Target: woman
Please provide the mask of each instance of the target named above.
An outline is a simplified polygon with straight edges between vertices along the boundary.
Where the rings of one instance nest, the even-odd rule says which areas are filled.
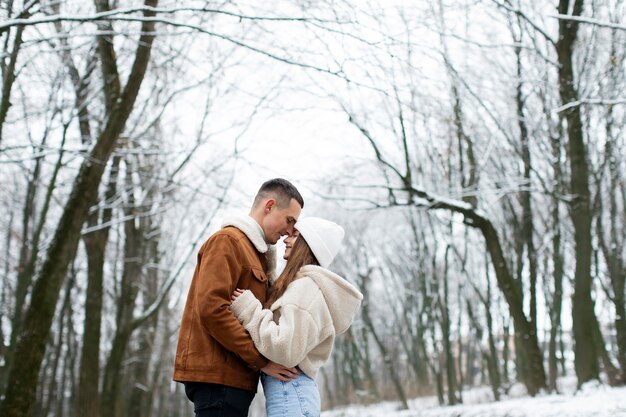
[[[288,383],[266,375],[262,376],[268,417],[281,416],[319,416],[321,409],[319,391],[314,380],[319,369],[330,357],[335,336],[346,331],[352,322],[363,296],[356,288],[338,275],[326,269],[337,254],[345,231],[337,224],[320,218],[309,217],[298,220],[294,227],[297,232],[285,239],[286,249],[284,258],[288,260],[285,268],[272,287],[265,309],[250,291],[237,290],[233,295],[231,309],[249,332],[259,352],[269,359],[288,367],[298,367],[302,373]]]

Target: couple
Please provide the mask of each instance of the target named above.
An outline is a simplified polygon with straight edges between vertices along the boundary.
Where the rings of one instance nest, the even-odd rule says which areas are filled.
[[[363,297],[357,289],[337,275],[326,269],[337,253],[344,235],[343,229],[333,222],[313,217],[298,219],[304,202],[299,192],[289,181],[278,178],[264,183],[258,191],[249,215],[227,219],[221,229],[210,237],[200,249],[181,324],[175,363],[174,380],[184,383],[186,394],[193,404],[196,417],[221,416],[247,416],[250,404],[255,394],[261,372],[268,416],[317,416],[321,413],[319,391],[314,380],[318,370],[330,357],[335,336],[348,329]],[[284,241],[286,265],[280,276],[274,280],[275,250],[273,246],[282,236],[287,236]]]

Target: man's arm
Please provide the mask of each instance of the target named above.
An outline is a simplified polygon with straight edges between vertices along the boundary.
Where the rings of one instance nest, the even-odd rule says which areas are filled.
[[[242,271],[240,249],[236,240],[226,235],[216,234],[205,245],[201,254],[198,282],[196,283],[195,308],[199,315],[205,330],[220,343],[223,347],[239,356],[243,360],[255,368],[262,369],[268,366],[268,360],[261,355],[255,347],[251,338],[229,309],[230,301],[230,296],[236,286]]]

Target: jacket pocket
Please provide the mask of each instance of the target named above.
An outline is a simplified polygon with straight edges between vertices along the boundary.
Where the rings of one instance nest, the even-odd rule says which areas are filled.
[[[247,286],[245,288],[250,290],[254,295],[261,303],[265,302],[267,296],[268,284],[268,278],[264,271],[260,268],[251,267],[250,271],[250,275],[248,278]]]
[[[263,283],[266,283],[268,279],[267,276],[263,270],[258,268],[251,268],[251,272],[255,279]]]

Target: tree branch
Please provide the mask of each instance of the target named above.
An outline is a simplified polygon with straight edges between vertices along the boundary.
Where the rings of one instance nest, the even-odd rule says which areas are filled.
[[[32,19],[22,18],[10,19],[0,24],[0,32],[14,26],[28,26],[62,21],[87,22],[107,20],[125,20],[119,15],[126,15],[141,12],[147,12],[154,15],[161,14],[174,14],[178,12],[201,12],[226,15],[241,20],[264,21],[301,22],[315,22],[320,23],[337,22],[310,17],[283,17],[251,16],[205,7],[180,7],[168,8],[146,7],[135,7],[120,9],[108,10],[100,9],[96,14],[82,16],[58,14],[40,18]]]
[[[552,111],[555,113],[560,113],[573,108],[578,107],[585,104],[596,105],[602,105],[611,106],[621,104],[626,104],[626,98],[611,99],[595,98],[590,98],[588,99],[581,99],[574,101],[568,103],[557,108]]]
[[[525,13],[521,9],[512,7],[513,6],[503,3],[496,0],[492,0],[497,6],[502,8],[519,16],[525,21],[534,29],[545,38],[548,42],[554,46],[556,43],[548,33],[538,25]]]
[[[604,27],[613,29],[624,30],[626,31],[626,25],[609,22],[596,19],[578,16],[559,14],[549,15],[549,17],[561,20],[567,20]]]

